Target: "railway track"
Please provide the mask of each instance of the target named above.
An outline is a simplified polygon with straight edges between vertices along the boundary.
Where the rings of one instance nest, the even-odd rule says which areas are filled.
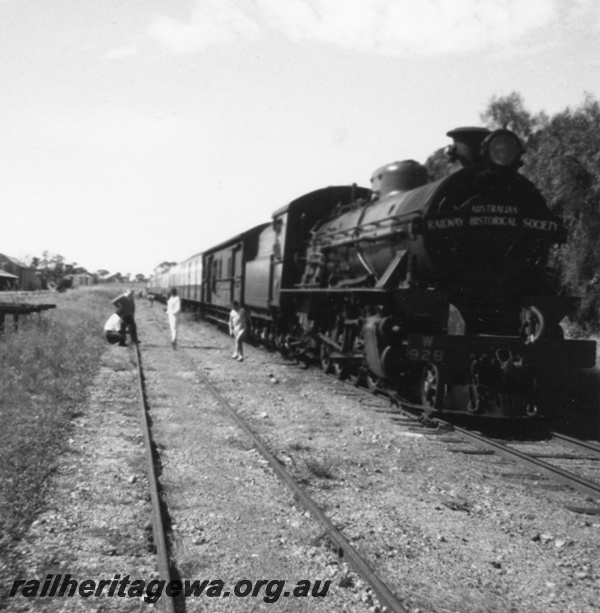
[[[396,395],[376,386],[357,387],[356,382],[345,382],[348,388],[369,395],[380,395],[390,401],[406,419],[413,421],[412,431],[425,432],[429,434],[454,434],[461,440],[484,449],[486,453],[496,454],[531,470],[544,475],[561,484],[588,495],[598,501],[597,506],[585,507],[568,505],[564,507],[573,512],[592,515],[600,515],[600,443],[592,441],[582,440],[553,431],[548,433],[549,440],[539,441],[519,441],[512,444],[495,439],[472,430],[457,426],[439,418],[427,417],[423,407],[418,407]],[[598,476],[597,480],[590,479],[585,476],[552,464],[544,459],[590,463],[598,463],[595,472]],[[567,454],[549,446],[553,443],[567,447],[579,453],[575,454]],[[468,454],[479,453],[471,448],[463,448],[451,447],[450,451]],[[514,445],[521,446],[525,444],[532,447],[530,452],[519,451]],[[339,380],[339,376],[326,370],[325,374],[332,378]],[[446,439],[444,442],[455,443],[458,439]]]
[[[579,451],[584,452],[589,452],[600,458],[600,443],[580,440],[557,432],[551,432],[551,436],[558,441]]]
[[[500,456],[536,472],[544,475],[557,482],[595,498],[599,501],[598,506],[590,507],[566,506],[570,511],[600,516],[600,443],[579,439],[553,431],[548,433],[549,440],[537,441],[522,441],[504,442],[465,428],[456,426],[439,418],[426,418],[424,423],[443,429],[443,433],[453,433],[461,440],[484,449],[488,452]],[[596,481],[546,461],[544,459],[552,459],[562,461],[575,461],[587,463],[589,468],[589,463],[598,463],[594,471],[598,476]],[[414,405],[395,399],[402,413],[409,418],[420,420],[421,416],[415,416]],[[578,454],[565,454],[552,443],[575,450]],[[474,453],[473,449],[452,447],[451,452]],[[515,447],[527,445],[532,449],[526,452]],[[446,439],[446,442],[455,443],[456,439]]]
[[[375,573],[367,560],[355,548],[327,515],[269,449],[268,444],[255,432],[246,419],[230,403],[195,362],[185,349],[177,350],[177,356],[195,376],[218,403],[221,409],[244,433],[252,445],[261,455],[279,480],[292,493],[294,501],[300,504],[321,527],[321,538],[328,539],[336,556],[351,568],[373,592],[379,602],[379,606],[375,610],[385,613],[406,613],[407,609],[384,581]],[[157,460],[156,446],[153,440],[148,407],[140,347],[135,345],[136,364],[138,371],[139,393],[151,495],[153,514],[153,530],[160,578],[168,583],[173,577],[172,551],[169,543],[173,540],[166,527],[169,522],[165,517],[164,499],[155,467]],[[162,599],[166,612],[186,611],[184,600]]]
[[[376,386],[358,389],[366,394],[381,394],[397,406],[406,418],[412,419],[419,430],[433,432],[432,427],[439,428],[444,433],[452,432],[461,439],[478,446],[537,472],[541,473],[560,483],[600,500],[600,443],[592,441],[582,440],[554,431],[548,433],[549,441],[529,441],[532,450],[528,453],[517,449],[509,443],[495,439],[465,428],[456,426],[442,419],[426,417],[424,409],[404,400],[398,396]],[[598,480],[593,480],[545,461],[541,458],[560,460],[598,463]],[[599,506],[587,508],[579,507],[567,507],[572,511],[600,515],[600,503]],[[578,452],[576,455],[562,453],[558,450],[549,447],[549,443],[557,443]],[[473,452],[470,450],[453,448],[452,451]],[[513,443],[519,445],[527,444],[527,440]],[[356,383],[350,382],[348,386],[356,389]],[[326,373],[335,378],[339,378],[334,374]]]
[[[546,461],[542,458],[565,460],[596,461],[600,460],[600,449],[588,442],[569,439],[571,447],[587,452],[587,456],[560,453],[559,451],[548,448],[548,443],[544,442],[529,443],[528,446],[534,448],[527,452],[517,449],[514,444],[522,447],[523,443],[508,444],[462,428],[454,427],[453,432],[463,440],[476,445],[551,478],[556,481],[593,497],[600,498],[600,483]],[[562,435],[556,435],[556,440],[563,441]],[[596,511],[600,514],[600,507]]]

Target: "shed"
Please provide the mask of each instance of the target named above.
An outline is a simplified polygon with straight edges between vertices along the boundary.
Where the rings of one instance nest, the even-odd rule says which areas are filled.
[[[18,283],[19,278],[15,275],[7,272],[1,269],[0,270],[0,290],[12,289],[15,284]]]

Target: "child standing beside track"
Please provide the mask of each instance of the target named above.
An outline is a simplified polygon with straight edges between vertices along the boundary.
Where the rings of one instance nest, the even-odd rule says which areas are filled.
[[[249,327],[249,319],[246,310],[242,307],[238,301],[233,301],[229,321],[229,327],[230,335],[235,338],[235,349],[231,359],[236,359],[240,362],[244,360],[243,351],[243,341]]]
[[[173,349],[177,349],[177,335],[178,331],[179,315],[181,311],[181,302],[176,289],[174,288],[170,290],[170,296],[167,302],[167,306],[166,311],[168,318],[171,334],[171,342]]]

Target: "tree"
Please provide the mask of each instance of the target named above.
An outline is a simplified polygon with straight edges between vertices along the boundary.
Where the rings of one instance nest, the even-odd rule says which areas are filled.
[[[177,262],[174,262],[164,261],[155,268],[155,272],[159,274],[165,272],[170,268],[177,265]]]
[[[89,274],[87,270],[75,262],[70,263],[66,263],[66,259],[61,254],[52,254],[48,251],[44,251],[41,257],[32,257],[30,261],[29,266],[35,270],[42,280],[43,285],[48,287],[61,288],[70,287],[70,282],[75,274]]]
[[[30,266],[38,271],[43,281],[50,287],[58,287],[66,273],[65,259],[62,255],[56,254],[52,254],[48,251],[44,251],[41,258],[35,257],[30,261]]]
[[[539,122],[544,122],[545,118],[544,114],[535,116],[525,109],[524,102],[520,94],[514,92],[504,97],[498,97],[494,96],[491,100],[488,107],[480,116],[485,125],[491,129],[508,129],[516,133],[524,142],[528,141],[536,129]]]
[[[425,165],[427,168],[430,179],[436,181],[444,178],[448,176],[457,169],[457,164],[450,160],[446,152],[446,148],[440,148],[427,158]]]

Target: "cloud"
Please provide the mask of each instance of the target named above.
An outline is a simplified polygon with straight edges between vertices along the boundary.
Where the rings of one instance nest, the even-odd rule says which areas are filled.
[[[475,51],[494,45],[511,42],[530,30],[547,24],[556,14],[556,0],[420,0],[345,0],[338,2],[327,0],[258,0],[258,4],[270,21],[294,40],[313,39],[340,46],[392,55],[428,55],[440,53]]]
[[[179,54],[194,53],[207,46],[232,42],[238,38],[253,39],[258,33],[258,25],[235,0],[198,0],[192,12],[189,23],[184,23],[178,20],[164,16],[156,16],[146,29],[146,33],[152,38],[156,39],[166,48],[172,52]]]
[[[561,17],[567,20],[572,24],[585,29],[590,29],[596,33],[600,32],[600,6],[596,0],[572,0],[572,2],[566,3],[563,9]]]
[[[446,53],[465,53],[517,44],[536,31],[556,22],[565,16],[598,15],[598,9],[592,0],[252,0],[196,0],[190,18],[186,22],[166,16],[156,16],[145,32],[171,52],[181,54],[197,52],[206,46],[230,43],[236,40],[254,40],[270,31],[275,31],[295,42],[316,41],[344,48],[388,55],[432,55]]]

